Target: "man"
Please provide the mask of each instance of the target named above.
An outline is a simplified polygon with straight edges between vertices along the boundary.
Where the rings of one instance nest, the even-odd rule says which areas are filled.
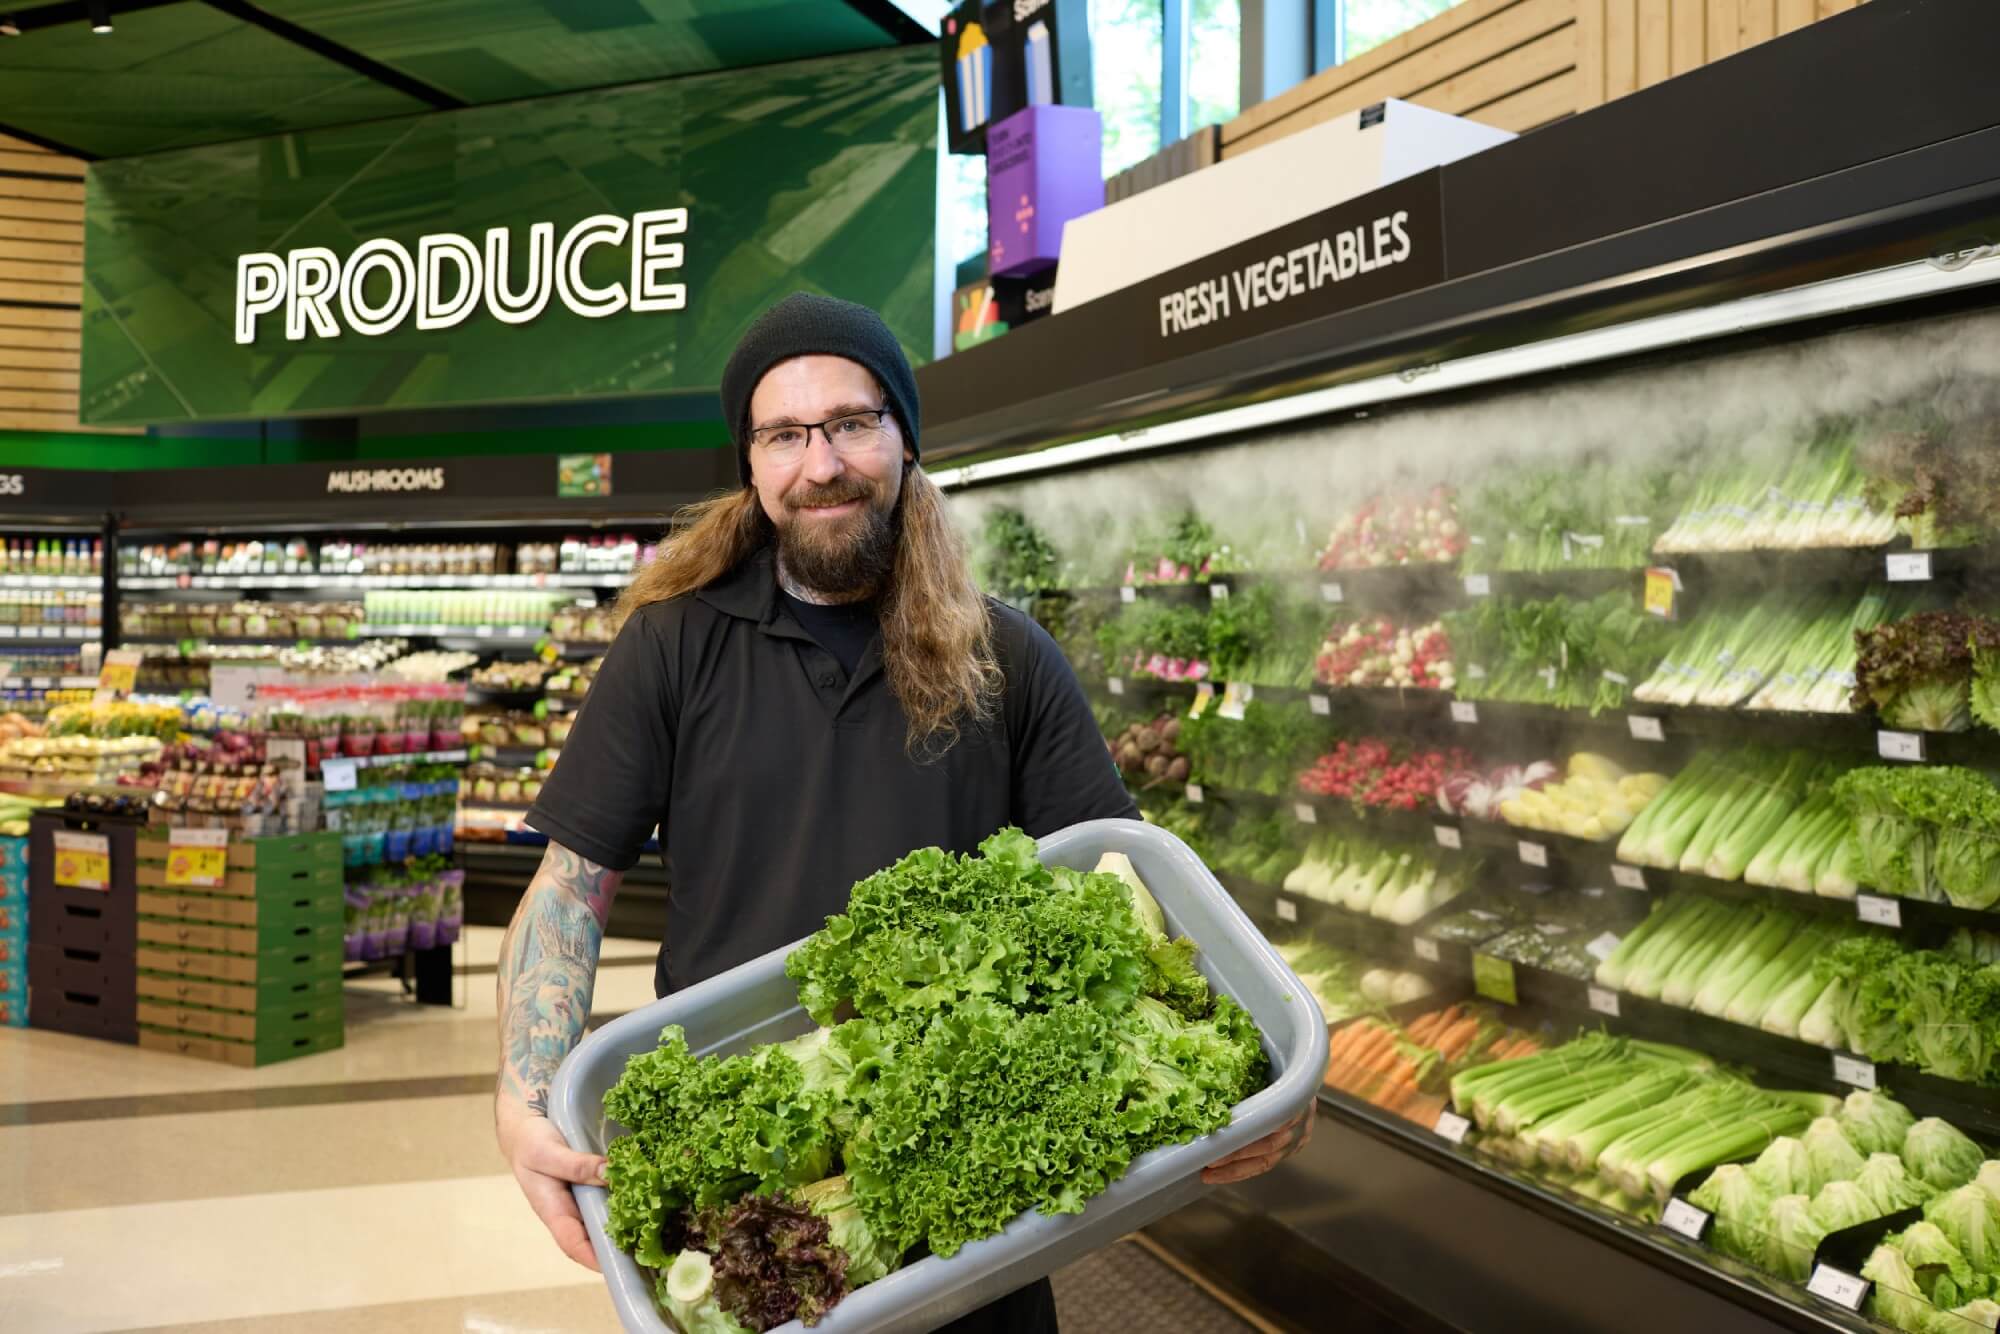
[[[721,399],[738,450],[743,489],[693,507],[663,553],[636,578],[622,606],[627,617],[528,822],[552,840],[503,944],[498,981],[502,1064],[495,1112],[500,1143],[530,1203],[567,1255],[596,1267],[568,1184],[601,1182],[604,1159],[571,1152],[544,1114],[552,1075],[583,1030],[611,897],[657,824],[673,890],[669,926],[655,972],[659,995],[699,981],[816,931],[860,879],[924,845],[968,852],[995,829],[1014,823],[1035,837],[1091,818],[1136,816],[1072,671],[1039,625],[976,592],[942,497],[918,465],[918,401],[914,376],[895,338],[872,310],[801,293],[768,310],[748,331],[724,371]],[[1049,1286],[1039,1282],[951,1327],[1019,1334],[1056,1328]],[[1240,1180],[1267,1170],[1309,1134],[1310,1118],[1211,1167],[1210,1181]]]

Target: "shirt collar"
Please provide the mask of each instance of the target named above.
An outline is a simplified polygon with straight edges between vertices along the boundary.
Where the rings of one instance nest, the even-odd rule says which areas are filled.
[[[767,624],[774,618],[776,598],[776,582],[773,546],[767,542],[724,575],[697,591],[697,597],[724,613],[761,624]]]

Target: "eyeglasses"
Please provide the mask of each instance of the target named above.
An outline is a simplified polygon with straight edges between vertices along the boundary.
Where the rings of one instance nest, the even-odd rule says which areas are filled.
[[[780,425],[754,429],[750,434],[752,442],[775,462],[789,462],[801,457],[808,446],[812,432],[817,428],[835,449],[842,454],[858,454],[878,444],[884,436],[883,421],[892,414],[887,407],[845,414],[822,422]]]

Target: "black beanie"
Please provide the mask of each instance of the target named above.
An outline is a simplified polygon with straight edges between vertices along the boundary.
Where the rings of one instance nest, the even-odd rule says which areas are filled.
[[[759,316],[743,336],[726,365],[721,384],[721,402],[737,449],[742,483],[751,484],[749,453],[749,408],[755,388],[770,369],[785,360],[804,355],[833,355],[853,361],[871,372],[887,394],[888,405],[913,456],[918,453],[919,401],[913,371],[898,340],[874,310],[855,303],[800,291],[785,298]]]

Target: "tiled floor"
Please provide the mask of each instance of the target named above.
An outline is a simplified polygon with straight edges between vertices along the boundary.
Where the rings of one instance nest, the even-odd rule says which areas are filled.
[[[347,1044],[340,1050],[250,1071],[34,1030],[0,1029],[0,1330],[7,1334],[77,1334],[110,1330],[375,1332],[453,1330],[498,1334],[528,1331],[612,1332],[619,1328],[600,1280],[562,1257],[524,1202],[492,1139],[491,1088],[496,1066],[492,964],[501,933],[473,928],[461,948],[458,1007],[414,1007],[390,978],[349,984]],[[1066,1334],[1135,1328],[1244,1329],[1165,1267],[1117,1248],[1056,1278]],[[593,1009],[594,1021],[652,1000],[652,944],[615,939],[606,943]]]
[[[349,984],[347,1044],[338,1051],[250,1071],[33,1030],[0,1030],[0,1329],[12,1334],[140,1329],[612,1331],[618,1327],[599,1280],[562,1257],[527,1207],[493,1144],[490,1089],[496,1064],[492,973],[500,932],[473,928],[461,948],[458,1008],[414,1007],[391,978]],[[593,1016],[619,1013],[652,1000],[652,944],[612,939],[599,974]]]

